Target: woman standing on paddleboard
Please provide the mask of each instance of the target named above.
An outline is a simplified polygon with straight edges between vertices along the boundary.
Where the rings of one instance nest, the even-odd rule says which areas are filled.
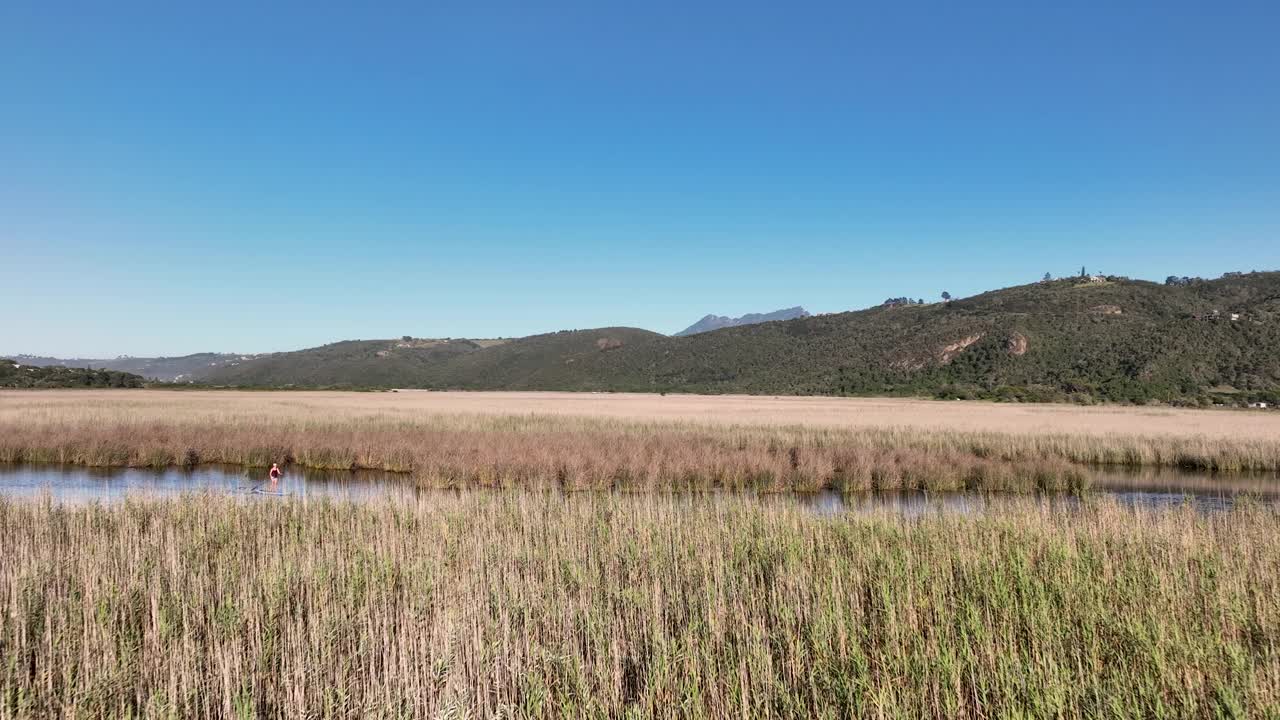
[[[276,484],[282,476],[282,472],[276,463],[273,463],[270,470],[269,475],[272,485]]]

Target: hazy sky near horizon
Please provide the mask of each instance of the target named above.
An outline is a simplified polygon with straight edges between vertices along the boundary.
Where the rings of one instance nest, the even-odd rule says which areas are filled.
[[[1280,6],[1274,2],[535,3],[505,2],[306,3],[36,2],[0,3],[0,304],[0,351],[86,357],[296,349],[339,339],[400,336],[513,336],[564,329],[628,324],[673,333],[710,312],[733,315],[801,304],[815,313],[866,307],[890,296],[964,295],[1080,268],[1147,278],[1280,267]]]

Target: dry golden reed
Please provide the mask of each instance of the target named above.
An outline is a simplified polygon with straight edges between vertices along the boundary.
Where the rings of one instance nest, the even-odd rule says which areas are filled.
[[[415,399],[402,408],[395,399],[370,401],[356,393],[350,402],[333,393],[190,393],[126,392],[0,393],[0,462],[39,462],[110,466],[159,467],[216,463],[255,467],[281,462],[326,469],[364,468],[410,473],[427,486],[533,487],[651,489],[732,487],[763,490],[968,489],[1010,490],[1083,488],[1088,479],[1081,466],[1177,467],[1220,472],[1280,470],[1280,438],[1252,435],[1236,439],[1204,435],[1112,435],[944,430],[919,427],[839,427],[625,420],[563,415],[431,414]]]
[[[842,436],[812,431],[564,427],[563,421],[514,420],[509,426],[454,430],[444,418],[440,426],[388,424],[310,424],[295,426],[264,423],[223,424],[149,423],[0,426],[0,462],[68,463],[95,466],[162,467],[211,463],[261,467],[276,462],[323,469],[373,469],[410,473],[423,485],[439,487],[558,487],[564,489],[679,489],[746,488],[767,491],[834,489],[1079,489],[1087,475],[1062,458],[976,443],[959,444],[930,436],[875,433]]]
[[[378,418],[414,421],[429,415],[538,416],[665,424],[800,426],[857,430],[893,428],[970,433],[1083,435],[1105,437],[1141,435],[1233,441],[1280,439],[1280,412],[1182,409],[1165,407],[1091,406],[872,398],[733,396],[531,392],[441,392],[409,391],[370,393],[310,391],[285,392],[76,390],[0,391],[0,420],[51,417],[122,416],[141,421],[208,418],[321,420]]]
[[[1280,711],[1280,518],[1272,508],[1248,507],[1220,514],[1138,511],[1099,501],[1067,514],[1016,501],[998,516],[813,515],[795,507],[724,496],[577,494],[472,491],[369,506],[306,502],[257,502],[212,496],[77,507],[0,502],[0,717],[294,718],[313,717],[654,717],[715,718],[1268,717]]]

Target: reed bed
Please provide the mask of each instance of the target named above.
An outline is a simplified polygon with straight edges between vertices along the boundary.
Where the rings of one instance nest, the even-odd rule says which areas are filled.
[[[94,466],[169,467],[216,463],[259,468],[277,462],[319,469],[372,469],[412,474],[423,486],[449,486],[662,489],[748,488],[766,491],[831,489],[845,491],[905,488],[939,490],[1080,490],[1088,483],[1087,466],[1175,467],[1216,472],[1280,470],[1280,442],[1132,436],[1115,438],[927,431],[897,428],[858,431],[824,428],[744,426],[716,427],[541,417],[428,416],[416,419],[304,420],[185,419],[138,421],[117,417],[76,420],[0,421],[0,462],[62,463]]]
[[[521,419],[502,427],[453,429],[448,425],[360,424],[175,424],[153,423],[0,426],[0,461],[159,468],[206,463],[259,467],[276,462],[320,469],[370,469],[409,473],[424,487],[468,487],[654,490],[730,488],[775,491],[910,489],[1083,490],[1088,474],[1060,457],[1012,456],[893,433],[834,436],[808,430],[785,431],[760,429],[718,430],[660,427],[565,428],[563,424]]]
[[[1220,473],[1280,470],[1280,434],[1252,433],[1238,438],[1198,434],[1163,435],[972,431],[915,427],[837,427],[797,425],[711,423],[563,415],[434,414],[391,401],[354,399],[348,407],[326,394],[298,393],[79,393],[0,393],[0,462],[64,463],[94,466],[171,467],[215,463],[261,468],[275,462],[319,469],[371,469],[412,474],[422,485],[585,489],[749,488],[764,491],[914,489],[945,490],[1083,490],[1090,466],[1174,467]]]
[[[617,394],[534,392],[439,392],[409,391],[372,393],[308,391],[276,392],[129,390],[0,390],[0,420],[38,418],[128,417],[144,421],[183,418],[273,420],[285,417],[302,420],[388,418],[416,421],[424,415],[467,416],[536,416],[572,419],[582,417],[603,421],[729,425],[801,426],[858,430],[898,427],[920,430],[969,433],[1089,435],[1103,437],[1135,435],[1201,437],[1217,440],[1274,440],[1280,437],[1280,412],[1184,409],[1155,406],[1093,406],[921,400],[896,398],[774,397],[765,396]]]
[[[663,717],[714,718],[1265,717],[1280,711],[1280,516],[1258,505],[1220,514],[1138,511],[1103,502],[1056,514],[1030,502],[1014,504],[997,516],[929,515],[915,520],[885,513],[822,518],[791,506],[718,496],[466,492],[429,501],[376,505],[249,501],[210,496],[77,507],[0,501],[0,717]]]

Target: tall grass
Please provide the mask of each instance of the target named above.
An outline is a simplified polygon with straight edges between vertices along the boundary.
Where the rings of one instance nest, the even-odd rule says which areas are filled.
[[[119,417],[26,422],[0,421],[0,462],[68,463],[95,466],[160,467],[218,463],[253,467],[280,462],[321,469],[371,469],[412,473],[426,486],[530,487],[553,484],[568,488],[676,488],[747,487],[764,490],[971,489],[1080,489],[1087,480],[1082,465],[1169,466],[1220,472],[1280,469],[1280,440],[1216,441],[1193,438],[1101,437],[948,432],[911,429],[850,430],[796,427],[716,427],[559,418],[430,416],[410,421],[386,419],[278,420],[217,419],[133,421]]]
[[[854,490],[907,488],[1015,490],[1038,489],[1082,489],[1087,475],[1062,458],[993,450],[918,434],[889,432],[841,434],[805,429],[728,429],[661,426],[592,425],[547,421],[492,419],[483,427],[454,427],[446,420],[436,424],[376,423],[136,423],[54,424],[0,427],[0,462],[62,463],[101,466],[163,467],[207,463],[258,466],[279,462],[320,469],[373,469],[414,474],[420,484],[439,487],[560,487],[566,489],[672,489],[747,488],[766,491],[831,489]]]
[[[720,497],[466,493],[427,502],[365,506],[293,502],[248,503],[214,496],[81,507],[0,503],[0,717],[819,717],[1262,717],[1280,710],[1280,515],[1256,506],[1218,515],[1139,511],[1093,502],[1076,514],[1054,514],[1027,503],[996,517],[928,516],[914,521],[887,514],[821,518],[793,508]]]
[[[422,484],[436,486],[611,488],[747,487],[764,490],[969,489],[1080,489],[1087,480],[1080,466],[1175,467],[1218,472],[1280,471],[1280,435],[1250,434],[1239,438],[1195,434],[1163,435],[972,431],[918,427],[839,427],[680,422],[555,415],[430,414],[418,404],[398,405],[393,400],[351,402],[328,394],[276,394],[260,402],[242,393],[139,393],[0,394],[0,462],[68,463],[95,466],[163,467],[209,463],[256,466],[280,462],[321,469],[373,469],[414,474]],[[923,413],[943,404],[914,404]],[[85,397],[83,406],[68,400]]]

